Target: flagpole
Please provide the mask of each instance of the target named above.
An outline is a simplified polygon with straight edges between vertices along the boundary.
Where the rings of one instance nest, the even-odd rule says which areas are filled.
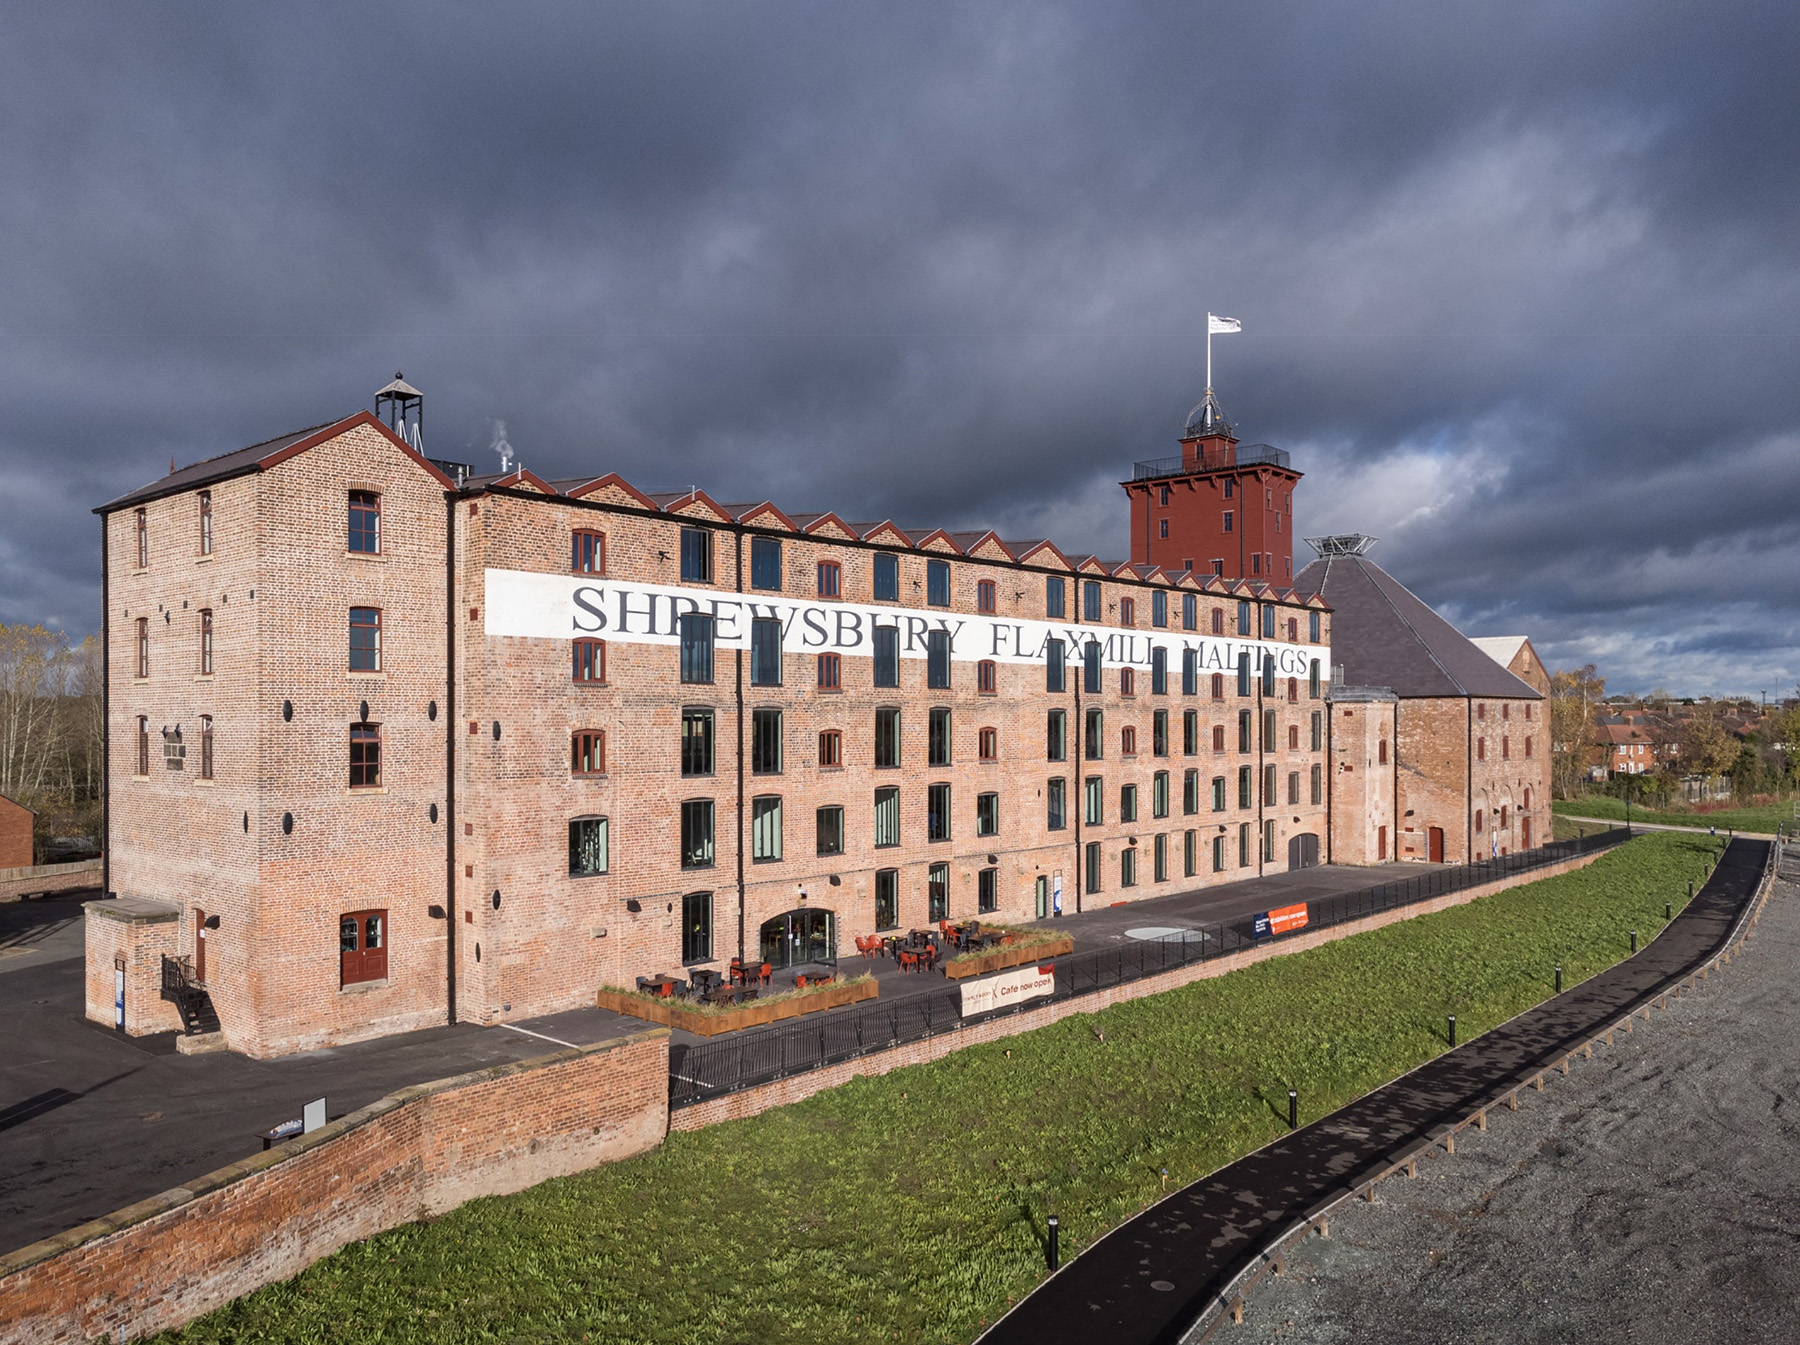
[[[1207,315],[1206,355],[1206,374],[1205,389],[1209,394],[1212,389],[1212,356],[1211,352],[1212,316],[1209,311]]]

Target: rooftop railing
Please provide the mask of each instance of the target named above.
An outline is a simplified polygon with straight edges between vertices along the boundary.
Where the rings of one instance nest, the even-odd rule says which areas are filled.
[[[1134,463],[1133,480],[1140,481],[1229,468],[1235,466],[1272,465],[1291,470],[1291,458],[1288,452],[1267,444],[1254,444],[1211,450],[1200,454],[1191,462],[1183,455]]]

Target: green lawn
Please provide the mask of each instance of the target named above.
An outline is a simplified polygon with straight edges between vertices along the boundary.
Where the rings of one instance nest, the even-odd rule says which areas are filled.
[[[1630,929],[1649,939],[1705,866],[1706,839],[1661,832],[1635,840],[1586,869],[947,1057],[840,1088],[790,1107],[669,1139],[658,1151],[373,1237],[166,1338],[190,1341],[656,1342],[965,1341],[1043,1276],[1042,1220],[1057,1211],[1070,1254],[1159,1197],[1164,1167],[1172,1190],[1269,1141],[1285,1130],[1286,1088],[1299,1089],[1303,1119],[1327,1112],[1444,1050],[1447,1012],[1472,1036],[1548,996],[1557,962],[1572,985],[1626,955]]]
[[[1652,811],[1640,807],[1634,802],[1631,811],[1632,821],[1682,826],[1717,827],[1721,833],[1730,828],[1744,831],[1772,834],[1778,825],[1795,823],[1794,802],[1790,800],[1772,804],[1731,808],[1706,812],[1680,811]],[[1555,800],[1552,805],[1554,814],[1569,814],[1622,821],[1625,816],[1624,800],[1608,795],[1590,795],[1572,800]]]

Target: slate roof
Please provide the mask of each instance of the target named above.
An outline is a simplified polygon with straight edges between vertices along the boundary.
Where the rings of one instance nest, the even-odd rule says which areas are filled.
[[[1336,555],[1311,562],[1294,578],[1295,592],[1320,595],[1332,610],[1332,663],[1344,670],[1340,680],[1351,685],[1391,688],[1400,698],[1467,697],[1542,699],[1539,692],[1505,669],[1384,570],[1363,555]]]
[[[370,413],[365,411],[345,418],[300,430],[183,467],[157,480],[97,507],[93,512],[103,515],[127,507],[266,469],[292,455],[365,423],[378,429],[446,486],[454,485],[442,471],[394,435]]]

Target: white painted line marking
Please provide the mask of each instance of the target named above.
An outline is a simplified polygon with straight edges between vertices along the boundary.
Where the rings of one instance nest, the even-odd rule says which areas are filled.
[[[577,1044],[569,1042],[527,1029],[510,1024],[502,1024],[496,1025],[501,1027],[571,1049],[581,1049]]]

